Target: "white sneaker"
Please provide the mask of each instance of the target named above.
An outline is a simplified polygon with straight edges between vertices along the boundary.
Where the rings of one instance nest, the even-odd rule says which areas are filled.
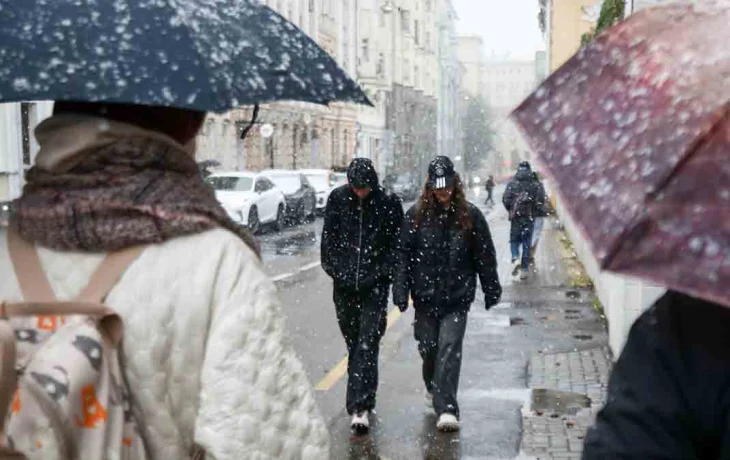
[[[369,414],[368,412],[362,412],[364,413],[355,414],[352,419],[351,424],[351,429],[358,433],[364,433],[368,432],[370,427]]]
[[[529,275],[529,271],[527,270],[522,270],[520,274],[520,278],[521,280],[525,280],[528,279]]]
[[[431,392],[426,392],[425,395],[425,406],[429,409],[433,409],[434,407],[434,396]]]
[[[443,413],[439,418],[437,424],[437,430],[444,432],[454,432],[459,430],[459,422],[457,418],[452,414],[447,413]]]
[[[517,259],[512,261],[512,276],[517,276],[519,273],[521,269],[522,265],[520,259]]]

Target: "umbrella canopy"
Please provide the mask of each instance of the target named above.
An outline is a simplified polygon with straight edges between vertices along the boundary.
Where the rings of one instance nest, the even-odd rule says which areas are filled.
[[[730,3],[726,0],[695,5],[679,4],[642,11],[603,34],[581,50],[541,86],[513,114],[555,182],[567,208],[591,244],[602,268],[639,277],[693,295],[730,306],[730,121]]]
[[[257,0],[0,0],[0,102],[31,100],[66,100],[154,105],[220,112],[241,106],[280,100],[293,100],[325,104],[335,100],[369,104],[367,97],[324,50],[294,25]]]

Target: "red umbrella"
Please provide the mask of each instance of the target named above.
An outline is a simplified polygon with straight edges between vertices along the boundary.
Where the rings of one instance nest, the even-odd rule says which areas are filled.
[[[699,5],[679,4],[644,10],[599,36],[558,70],[512,114],[556,183],[569,211],[590,242],[603,269],[640,277],[676,290],[730,306],[730,0],[720,0]]]

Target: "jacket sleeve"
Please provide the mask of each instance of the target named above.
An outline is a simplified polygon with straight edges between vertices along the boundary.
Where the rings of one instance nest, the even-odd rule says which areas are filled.
[[[249,458],[329,459],[329,435],[313,394],[312,387],[286,333],[284,317],[274,285],[263,271],[259,262],[250,250],[226,251],[217,270],[218,275],[208,320],[204,359],[200,380],[200,395],[195,427],[194,442],[206,450],[206,460],[237,460],[243,457]]]
[[[412,263],[414,255],[416,234],[415,229],[413,212],[409,211],[403,219],[397,249],[395,254],[397,258],[396,263],[395,277],[393,289],[393,300],[395,305],[403,305],[407,304],[411,292],[412,284]]]
[[[385,264],[383,268],[384,275],[391,281],[394,279],[396,268],[398,261],[398,255],[397,253],[399,246],[400,233],[404,217],[402,201],[397,196],[393,195],[388,216],[386,235],[387,245],[386,243],[387,252],[384,258]]]
[[[689,459],[700,458],[691,441],[691,435],[697,428],[687,406],[689,402],[682,390],[700,391],[702,384],[693,385],[686,381],[681,347],[672,345],[657,333],[659,326],[655,317],[655,306],[638,319],[631,329],[626,345],[613,369],[608,388],[607,403],[597,416],[596,423],[589,431],[586,438],[583,456],[583,460],[624,459],[630,460],[651,459]]]
[[[515,181],[511,181],[508,185],[503,195],[502,201],[504,206],[508,212],[511,211],[513,205],[516,198],[517,192],[517,185]]]
[[[324,213],[324,222],[321,241],[321,256],[322,268],[329,276],[335,280],[341,279],[341,270],[339,269],[337,256],[338,250],[338,236],[341,230],[340,225],[340,211],[335,192],[330,194]]]
[[[473,214],[473,239],[473,250],[474,264],[477,271],[485,298],[485,305],[487,309],[499,303],[502,293],[502,288],[500,284],[497,268],[496,252],[488,225],[482,212],[474,207]]]

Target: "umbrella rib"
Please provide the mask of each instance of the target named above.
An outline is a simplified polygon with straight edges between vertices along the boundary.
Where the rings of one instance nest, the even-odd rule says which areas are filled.
[[[730,122],[730,102],[726,102],[721,108],[717,110],[716,120],[708,130],[702,135],[698,136],[689,147],[684,155],[680,160],[661,182],[660,181],[654,191],[648,194],[645,202],[644,211],[650,203],[656,201],[657,197],[675,177],[681,170],[684,165],[696,154],[701,151],[702,147],[728,122]],[[611,264],[622,248],[628,241],[628,235],[633,232],[640,220],[646,216],[646,211],[637,213],[632,223],[621,233],[604,259],[603,266],[610,270]]]

